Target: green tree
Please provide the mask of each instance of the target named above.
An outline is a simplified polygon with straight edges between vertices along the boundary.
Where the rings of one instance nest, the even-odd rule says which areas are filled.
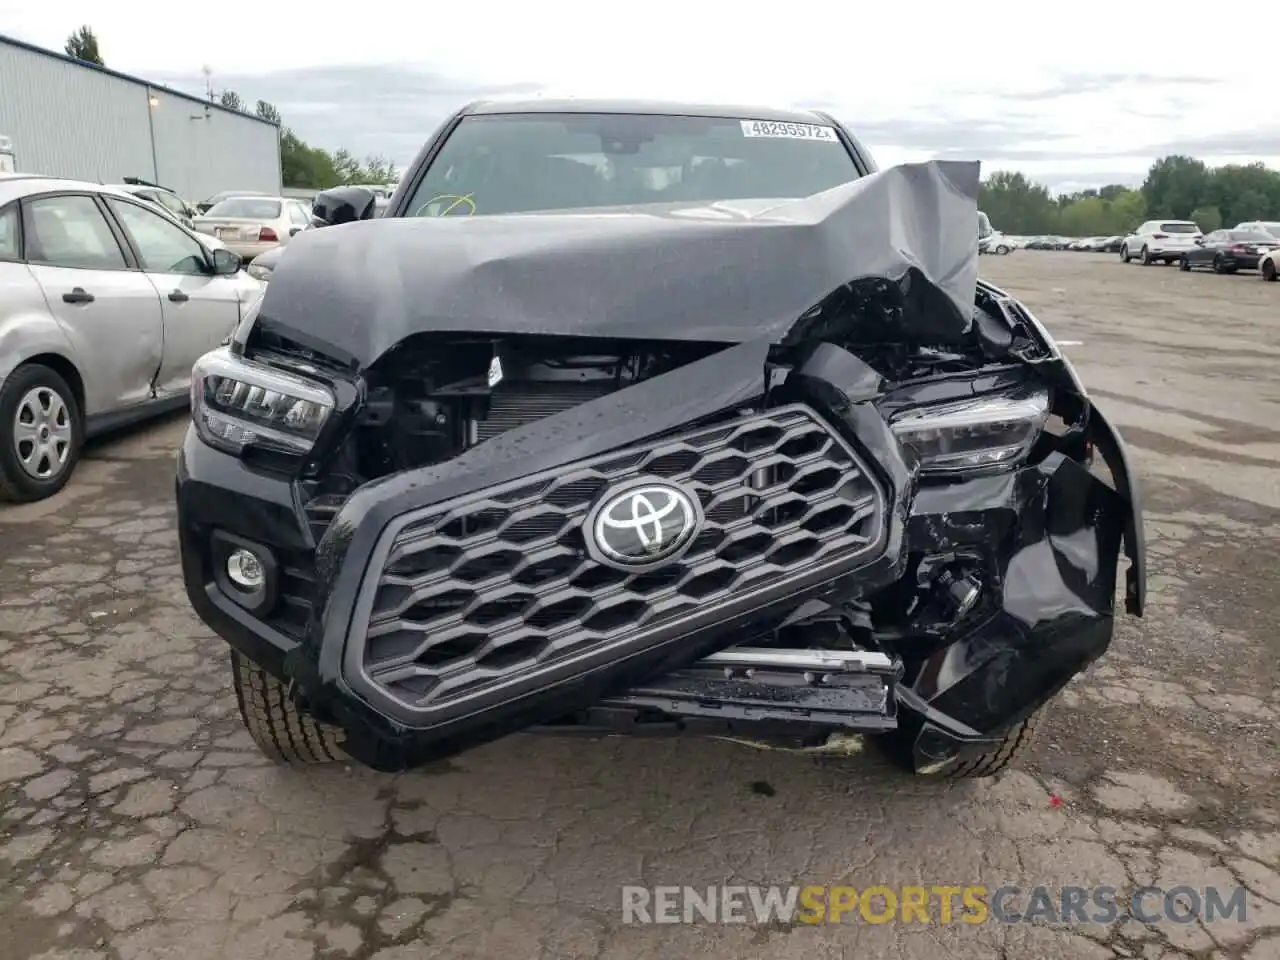
[[[281,121],[279,112],[274,105],[266,101],[259,99],[256,103],[255,112],[258,117],[264,120],[274,123],[278,125]]]
[[[1208,201],[1221,210],[1223,224],[1229,226],[1247,220],[1280,218],[1280,175],[1258,162],[1249,165],[1228,164],[1211,171],[1205,195]]]
[[[1172,155],[1157,160],[1151,167],[1141,189],[1150,215],[1184,219],[1188,219],[1191,211],[1207,198],[1210,174],[1205,164],[1197,159],[1181,155]]]
[[[89,26],[84,25],[69,35],[64,47],[66,54],[76,59],[101,66],[106,66],[99,52],[98,41],[94,32]]]
[[[1056,210],[1046,187],[1032,182],[1020,172],[996,171],[985,180],[980,191],[979,206],[1002,231],[1017,234],[1046,233],[1056,229],[1057,219]]]
[[[1207,233],[1221,228],[1223,224],[1222,214],[1217,206],[1202,206],[1192,211],[1189,219],[1195,222],[1202,231]]]
[[[244,111],[244,105],[238,94],[232,90],[225,90],[220,94],[219,101],[222,106],[238,111]]]
[[[1231,164],[1212,169],[1196,158],[1172,154],[1153,163],[1140,190],[1116,183],[1051,197],[1047,189],[1017,172],[995,171],[983,182],[978,203],[996,227],[1006,232],[1027,235],[1109,236],[1129,233],[1146,219],[1162,217],[1194,220],[1205,231],[1253,219],[1280,220],[1280,172],[1261,163]]]

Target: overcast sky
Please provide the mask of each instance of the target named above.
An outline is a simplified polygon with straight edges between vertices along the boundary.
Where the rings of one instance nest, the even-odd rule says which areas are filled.
[[[214,90],[235,89],[245,101],[270,100],[301,138],[330,150],[344,146],[361,156],[379,152],[403,166],[446,113],[472,98],[524,96],[638,96],[822,107],[841,118],[872,147],[882,165],[931,157],[981,159],[984,171],[1018,169],[1056,189],[1141,180],[1153,158],[1176,150],[1216,163],[1261,160],[1280,168],[1279,54],[1273,29],[1251,29],[1248,17],[1179,16],[1175,8],[1083,0],[1043,5],[997,1],[840,4],[834,0],[788,0],[778,3],[648,0],[631,4],[546,0],[539,4],[501,0],[335,7],[329,20],[323,4],[278,0],[251,5],[197,4],[184,16],[169,2],[134,0],[126,5],[74,0],[0,0],[0,32],[60,51],[68,33],[83,23],[94,27],[107,66],[188,91],[204,89],[203,66],[211,67]]]

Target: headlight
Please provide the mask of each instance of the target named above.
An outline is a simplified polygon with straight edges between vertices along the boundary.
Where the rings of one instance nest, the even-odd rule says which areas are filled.
[[[195,364],[192,373],[192,416],[198,435],[210,445],[238,455],[249,445],[302,456],[310,452],[335,405],[334,394],[323,385],[232,355],[228,349],[220,348],[204,355]]]
[[[256,279],[264,282],[268,281],[272,272],[271,268],[252,262],[247,267],[248,274]]]
[[[911,448],[920,460],[922,473],[932,475],[972,474],[998,471],[1023,461],[1042,431],[1048,415],[1049,399],[1046,391],[1035,390],[1013,394],[1003,394],[907,410],[894,419],[890,426],[903,446]]]

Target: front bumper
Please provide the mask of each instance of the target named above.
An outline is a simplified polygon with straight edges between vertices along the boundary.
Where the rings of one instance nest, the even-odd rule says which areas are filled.
[[[369,767],[397,771],[512,733],[571,717],[575,726],[650,727],[653,719],[696,728],[713,721],[735,730],[779,727],[792,733],[905,731],[921,768],[985,747],[1031,713],[1109,646],[1117,561],[1122,538],[1134,538],[1138,589],[1131,569],[1130,606],[1141,605],[1140,507],[1058,452],[1007,475],[920,488],[878,410],[847,395],[837,418],[796,402],[760,414],[673,436],[665,431],[689,420],[689,396],[707,396],[709,382],[732,394],[743,381],[726,368],[710,379],[696,365],[628,390],[615,421],[595,410],[574,427],[575,410],[490,441],[455,461],[366,485],[340,504],[304,500],[298,485],[258,473],[188,435],[179,456],[177,487],[182,563],[188,595],[199,616],[241,653],[289,683],[310,709],[346,731],[344,748]],[[710,537],[662,575],[605,576],[576,546],[585,509],[607,487],[640,476],[666,476],[690,485],[704,502]],[[842,623],[849,605],[914,578],[927,589],[932,565],[967,557],[985,581],[980,601],[956,623],[897,637],[885,650],[845,651],[839,663],[803,666],[794,657],[815,655],[803,635],[786,650],[745,651],[734,645],[803,625]],[[220,571],[225,549],[238,543],[263,551],[274,577],[270,604],[255,612],[244,608]],[[1126,493],[1130,488],[1120,440],[1099,416],[1100,447]],[[789,467],[773,485],[752,482],[763,464]],[[764,446],[749,456],[734,443],[757,434]],[[633,401],[652,411],[642,424],[629,414]],[[743,496],[758,498],[747,515],[733,510]]]

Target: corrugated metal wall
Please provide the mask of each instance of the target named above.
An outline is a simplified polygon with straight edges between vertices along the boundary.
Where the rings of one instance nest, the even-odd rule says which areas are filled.
[[[238,189],[277,193],[281,187],[278,127],[163,90],[152,89],[151,96],[157,101],[151,112],[155,132],[157,181],[194,202],[220,191]]]
[[[17,171],[116,183],[124,176],[136,176],[170,187],[194,203],[222,190],[240,189],[276,193],[281,187],[278,131],[275,126],[206,104],[202,100],[106,71],[85,67],[53,53],[40,52],[0,37],[0,135],[11,138]]]
[[[91,180],[118,181],[121,176],[134,175],[149,179],[154,172],[149,131],[148,101],[145,89],[121,79],[0,41],[0,134],[11,138],[16,170]]]

